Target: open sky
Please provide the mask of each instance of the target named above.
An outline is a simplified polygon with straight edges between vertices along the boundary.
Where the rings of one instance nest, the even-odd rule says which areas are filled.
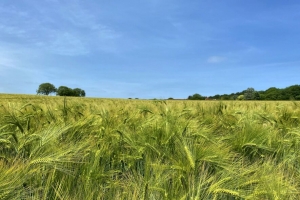
[[[85,90],[88,97],[137,98],[186,98],[196,92],[204,96],[237,92],[252,87],[256,90],[265,90],[271,87],[284,88],[291,85],[300,84],[300,0],[285,1],[279,0],[144,0],[30,0],[23,1],[9,0],[0,0],[0,93],[35,94],[39,84],[49,82],[57,86],[78,87]]]

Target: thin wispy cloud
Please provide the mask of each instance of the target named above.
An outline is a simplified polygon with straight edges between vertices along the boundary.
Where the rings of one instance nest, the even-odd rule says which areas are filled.
[[[72,1],[71,3],[61,2],[52,2],[47,6],[43,3],[32,3],[36,1],[28,1],[29,3],[25,7],[34,6],[35,10],[30,9],[26,12],[16,10],[15,6],[8,6],[5,13],[6,17],[6,20],[1,20],[0,29],[1,27],[0,35],[3,34],[8,37],[13,37],[34,47],[34,45],[47,51],[62,55],[74,56],[87,54],[94,49],[111,52],[117,43],[113,43],[110,41],[121,37],[121,35],[100,21],[97,21],[97,13],[91,14],[83,8],[85,6],[76,1]],[[95,44],[99,43],[99,49]]]
[[[218,56],[210,56],[207,60],[208,63],[214,63],[212,64],[220,63],[226,60],[226,57]]]
[[[20,53],[22,53],[22,50],[15,50],[11,49],[12,47],[1,45],[0,50],[0,70],[2,74],[6,74],[6,72],[10,71],[14,71],[18,72],[20,71],[24,71],[22,67],[22,63],[20,61]]]
[[[16,65],[14,64],[13,60],[6,57],[2,55],[0,55],[0,70],[3,74],[3,71],[7,70],[9,68],[15,68]]]
[[[66,32],[64,33],[57,33],[60,34],[56,36],[52,42],[47,45],[48,47],[51,51],[60,55],[66,55],[71,56],[84,55],[89,53],[89,51],[86,44],[78,37],[70,33]]]

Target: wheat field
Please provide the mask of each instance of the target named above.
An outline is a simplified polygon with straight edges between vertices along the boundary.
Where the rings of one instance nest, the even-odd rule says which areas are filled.
[[[300,157],[300,102],[294,101],[224,101],[138,100],[56,97],[21,95],[8,95],[0,94],[0,199],[104,199],[140,200],[179,199],[185,200],[220,199],[236,200],[241,199],[300,199],[299,187],[300,183],[299,169]]]

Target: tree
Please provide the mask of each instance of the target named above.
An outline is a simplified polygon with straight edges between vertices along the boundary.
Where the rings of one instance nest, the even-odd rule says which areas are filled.
[[[254,100],[255,96],[255,92],[254,88],[249,88],[245,91],[244,95],[244,99],[247,100]]]
[[[272,87],[268,89],[264,92],[264,99],[267,100],[280,100],[278,99],[280,95],[282,90],[275,87]]]
[[[57,93],[56,94],[60,96],[74,96],[74,93],[72,89],[68,87],[64,86],[60,86],[57,90]]]
[[[237,98],[237,100],[244,100],[244,95],[239,95]]]
[[[221,100],[230,100],[230,96],[226,94],[225,94],[221,96]]]
[[[194,96],[190,96],[189,95],[188,100],[205,100],[205,97],[201,96],[202,95],[195,93],[197,94],[192,95]]]
[[[37,94],[41,94],[48,95],[51,93],[55,93],[57,89],[56,89],[54,85],[50,83],[42,83],[41,85],[40,83],[38,90],[37,89]]]
[[[83,90],[81,90],[80,97],[85,97],[86,95],[85,91]]]
[[[233,94],[233,96],[232,94],[230,99],[235,100],[239,97],[238,96],[237,94]]]
[[[79,88],[76,88],[72,89],[66,86],[61,86],[57,89],[57,93],[55,93],[59,96],[70,96],[81,97],[85,97],[86,94],[85,91]]]
[[[85,91],[79,88],[75,88],[74,90],[73,88],[73,95],[76,96],[81,97],[85,97]]]
[[[296,97],[300,95],[300,85],[293,85],[288,87],[284,89],[283,89],[282,93],[283,93],[285,99],[283,100],[296,99]]]
[[[254,100],[260,100],[260,96],[259,92],[256,91],[254,94]]]
[[[211,99],[220,99],[221,97],[222,96],[218,94],[213,96],[212,95]]]

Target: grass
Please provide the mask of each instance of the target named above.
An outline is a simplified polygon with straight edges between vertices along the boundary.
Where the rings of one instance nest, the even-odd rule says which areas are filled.
[[[300,157],[299,153],[300,141],[299,121],[300,117],[300,102],[226,101],[186,101],[134,100],[54,97],[19,95],[0,95],[0,199],[167,199],[296,199],[300,199],[299,188],[300,183],[299,170]]]

